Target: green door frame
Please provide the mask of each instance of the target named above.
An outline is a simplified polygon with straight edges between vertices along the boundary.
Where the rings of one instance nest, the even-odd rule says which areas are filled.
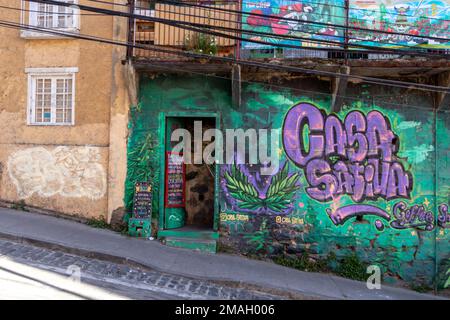
[[[220,129],[220,113],[216,112],[207,112],[185,111],[176,112],[175,110],[170,112],[161,112],[159,115],[159,128],[161,133],[159,138],[160,154],[160,172],[159,195],[159,230],[164,230],[165,206],[164,200],[165,184],[165,166],[166,138],[166,128],[167,118],[174,117],[208,118],[214,118],[216,122],[216,129]],[[213,231],[218,231],[219,223],[219,205],[220,165],[216,164],[215,169],[214,199],[214,204]]]

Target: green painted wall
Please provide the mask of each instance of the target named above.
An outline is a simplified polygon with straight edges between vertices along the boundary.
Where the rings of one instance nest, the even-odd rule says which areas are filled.
[[[394,153],[395,159],[411,177],[409,196],[386,199],[380,196],[356,202],[349,194],[343,194],[328,201],[317,201],[305,191],[310,185],[304,170],[288,157],[281,141],[279,151],[283,171],[271,177],[262,177],[257,174],[258,166],[241,165],[234,169],[226,164],[221,167],[220,226],[222,245],[247,254],[273,257],[302,255],[306,252],[313,258],[325,257],[332,252],[340,259],[356,254],[363,261],[381,266],[384,273],[384,282],[394,282],[401,280],[418,285],[432,286],[436,272],[440,287],[445,287],[446,273],[450,265],[449,222],[438,224],[439,206],[449,204],[450,177],[449,162],[450,113],[435,114],[432,110],[432,95],[404,95],[394,89],[365,85],[349,86],[345,108],[335,115],[342,123],[348,114],[357,110],[367,119],[369,112],[379,111],[390,126],[390,131],[398,137],[398,151]],[[160,147],[158,143],[160,132],[158,120],[160,111],[217,111],[221,113],[221,128],[281,128],[289,111],[300,102],[306,102],[321,110],[323,117],[330,116],[330,98],[327,83],[308,79],[302,82],[285,82],[276,87],[246,82],[242,89],[243,105],[239,111],[231,107],[231,86],[229,81],[213,77],[163,76],[150,79],[143,76],[140,81],[140,104],[132,108],[128,149],[129,157],[125,203],[130,209],[132,196],[132,187],[136,179],[150,178],[154,186],[154,218],[157,219]],[[360,218],[352,217],[341,224],[333,222],[329,213],[350,205],[366,205],[384,211],[390,218],[382,218],[363,211]],[[432,223],[411,219],[400,228],[395,226],[394,206],[403,201],[406,209],[414,206],[432,214]],[[244,202],[229,176],[237,177],[250,188],[251,204]],[[327,160],[333,166],[339,159],[330,156]],[[269,190],[278,197],[269,199]],[[303,86],[301,90],[286,87]],[[361,163],[367,166],[367,158]]]

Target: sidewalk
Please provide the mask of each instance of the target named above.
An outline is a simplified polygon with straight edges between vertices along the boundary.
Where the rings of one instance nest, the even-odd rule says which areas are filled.
[[[244,284],[291,292],[310,297],[338,299],[435,299],[439,297],[417,293],[409,290],[385,286],[380,290],[368,290],[365,283],[350,280],[327,274],[310,273],[284,267],[272,263],[254,260],[227,254],[211,254],[195,252],[188,250],[164,246],[158,240],[151,241],[127,237],[108,230],[96,229],[83,224],[64,219],[7,209],[0,207],[0,237],[34,242],[48,246],[55,245],[88,253],[92,257],[100,257],[117,261],[125,260],[135,262],[160,271],[207,280],[236,282]]]

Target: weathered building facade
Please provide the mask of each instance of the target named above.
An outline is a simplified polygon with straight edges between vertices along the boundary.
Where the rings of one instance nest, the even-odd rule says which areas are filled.
[[[2,81],[0,102],[1,108],[1,120],[5,125],[1,133],[1,160],[2,168],[0,194],[1,200],[76,216],[89,217],[106,216],[108,211],[108,192],[115,192],[107,185],[113,183],[118,173],[109,171],[110,140],[118,137],[110,137],[110,129],[116,125],[115,105],[125,105],[126,89],[122,82],[123,77],[115,67],[124,54],[116,54],[117,49],[105,44],[80,40],[33,30],[1,27],[0,31],[2,62],[0,68]],[[120,37],[119,30],[113,31],[114,17],[95,14],[84,14],[78,10],[24,1],[1,1],[0,20],[76,34],[89,34],[110,39]],[[125,39],[127,30],[122,30]],[[110,4],[101,7],[112,8]]]
[[[137,1],[124,9],[124,3],[116,2],[112,9],[133,13],[142,17],[134,19],[82,16],[78,27],[81,33],[92,31],[103,37],[132,43],[134,47],[115,47],[78,40],[22,38],[19,31],[2,30],[1,34],[17,51],[2,50],[15,62],[2,67],[2,76],[8,80],[2,95],[2,119],[16,124],[3,131],[1,199],[12,202],[23,200],[28,205],[85,217],[107,216],[108,220],[132,211],[136,182],[149,182],[152,186],[152,234],[170,245],[216,251],[218,246],[235,252],[272,258],[307,254],[314,259],[327,258],[332,252],[338,260],[355,255],[365,263],[380,265],[387,282],[401,281],[445,288],[450,267],[449,162],[450,105],[448,94],[364,82],[360,77],[373,77],[448,87],[450,79],[449,59],[356,53],[351,55],[321,50],[328,47],[306,40],[281,44],[301,47],[287,49],[247,40],[261,40],[242,37],[236,25],[254,32],[272,32],[301,36],[317,34],[320,40],[342,41],[342,46],[348,45],[341,29],[331,26],[345,23],[343,6],[337,1],[330,6],[298,3],[281,10],[254,12],[255,7],[245,2],[167,4]],[[279,130],[278,154],[281,165],[269,175],[262,175],[260,169],[268,164],[185,164],[180,167],[171,162],[176,144],[170,139],[175,130],[182,129],[194,133],[197,121],[202,123],[202,136],[208,129]],[[437,20],[412,22],[400,13],[393,22],[387,6],[373,27],[383,30],[390,23],[400,31],[448,38],[448,17],[434,16]],[[221,26],[228,37],[210,36],[151,21],[145,17]],[[64,126],[35,123],[36,119],[58,123],[58,85],[62,80],[65,97],[75,92],[74,107]],[[263,14],[298,15],[304,21],[323,21],[315,29],[301,30],[307,23],[286,26],[281,19],[268,26]],[[191,58],[186,52],[287,66],[292,69],[270,70],[260,65],[239,65],[233,62]],[[51,111],[29,111],[28,92],[33,92],[33,99],[45,99],[48,81]],[[353,37],[360,46],[389,41],[404,45],[412,38],[380,39],[368,38],[361,32]],[[416,44],[439,50],[448,49],[448,42]],[[351,12],[348,23],[363,23],[358,11]],[[241,9],[258,15],[245,17],[235,13]],[[52,68],[49,78],[40,74],[42,68]],[[9,19],[19,18],[19,12],[7,12]],[[101,18],[109,28],[96,29]],[[436,2],[437,8],[448,8],[448,3]],[[350,1],[350,8],[363,5]],[[70,79],[74,91],[67,90]],[[344,74],[334,78],[330,73]]]

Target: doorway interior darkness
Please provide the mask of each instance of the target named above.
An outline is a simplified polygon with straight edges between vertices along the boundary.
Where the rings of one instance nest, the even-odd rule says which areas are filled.
[[[215,177],[218,177],[218,165],[209,165],[203,162],[200,164],[184,164],[183,173],[183,190],[184,194],[183,199],[178,206],[171,206],[167,201],[167,194],[170,187],[167,182],[171,181],[167,166],[170,162],[167,157],[171,154],[173,147],[179,143],[178,141],[172,142],[171,137],[173,131],[180,128],[185,129],[191,134],[191,152],[194,152],[194,121],[201,121],[202,128],[203,132],[209,129],[217,128],[218,118],[216,114],[208,115],[191,114],[190,116],[174,114],[165,114],[163,118],[164,138],[164,142],[162,146],[165,155],[164,160],[164,176],[162,180],[164,195],[163,210],[162,215],[163,221],[161,221],[161,207],[160,210],[160,225],[166,230],[170,229],[183,231],[206,230],[217,230],[218,190],[218,182]],[[211,142],[207,141],[203,143],[202,151]],[[194,159],[193,153],[190,159]]]

